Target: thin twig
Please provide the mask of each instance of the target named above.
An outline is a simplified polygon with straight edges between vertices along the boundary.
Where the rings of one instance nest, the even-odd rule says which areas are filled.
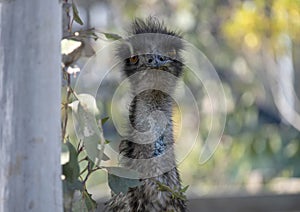
[[[64,106],[65,117],[63,126],[62,131],[62,139],[64,140],[65,138],[67,126],[68,120],[68,109],[69,99],[71,94],[71,90],[70,87],[71,89],[70,83],[71,85],[71,79],[70,74],[67,74],[67,91],[66,104]]]
[[[94,172],[100,169],[102,169],[102,167],[96,167],[96,168],[89,171],[88,172],[84,180],[83,181],[84,186],[86,182],[87,181],[89,176]]]
[[[87,155],[86,157],[85,157],[78,161],[78,163],[80,163],[88,159]]]
[[[70,87],[69,86],[70,91],[77,100],[79,100],[79,98],[76,92]]]
[[[88,166],[87,166],[80,172],[80,176],[81,175],[86,171],[88,170]]]

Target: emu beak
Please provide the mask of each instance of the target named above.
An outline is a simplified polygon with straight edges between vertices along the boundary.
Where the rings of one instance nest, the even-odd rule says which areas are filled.
[[[147,66],[151,68],[162,69],[167,67],[171,62],[171,60],[164,57],[160,55],[150,54],[152,55],[147,55]]]

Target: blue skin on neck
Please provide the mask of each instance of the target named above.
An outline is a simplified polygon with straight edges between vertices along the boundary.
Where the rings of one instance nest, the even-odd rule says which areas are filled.
[[[166,148],[166,144],[164,142],[164,137],[162,134],[155,142],[155,149],[153,155],[154,156],[156,157],[157,156],[161,155],[163,152],[164,154],[164,152]]]

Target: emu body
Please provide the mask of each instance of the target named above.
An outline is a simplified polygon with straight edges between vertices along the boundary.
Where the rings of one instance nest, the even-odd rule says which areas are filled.
[[[150,18],[145,21],[138,20],[133,23],[132,30],[133,35],[148,33],[157,33],[154,35],[146,36],[139,40],[129,38],[126,42],[131,44],[131,49],[125,45],[120,47],[118,53],[123,62],[123,71],[126,76],[130,78],[132,92],[134,97],[129,108],[130,113],[129,117],[132,130],[130,131],[128,138],[120,143],[121,164],[126,167],[136,170],[145,175],[140,178],[142,185],[134,188],[130,188],[126,194],[121,193],[113,196],[107,205],[107,211],[122,212],[145,212],[168,211],[181,212],[185,211],[185,201],[179,198],[174,197],[170,191],[159,191],[158,182],[169,187],[175,191],[179,191],[181,187],[181,181],[176,166],[174,151],[174,144],[172,114],[172,110],[174,102],[171,96],[174,92],[178,78],[182,73],[182,64],[179,59],[179,51],[182,49],[179,37],[176,33],[168,30],[160,23],[152,18]],[[167,35],[162,37],[157,35]]]

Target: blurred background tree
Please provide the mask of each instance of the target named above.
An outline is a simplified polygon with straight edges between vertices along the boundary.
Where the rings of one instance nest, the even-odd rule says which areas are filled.
[[[78,9],[87,28],[94,27],[99,32],[112,32],[122,36],[126,35],[126,28],[135,17],[144,18],[150,15],[156,16],[164,21],[171,28],[182,31],[185,39],[193,44],[203,52],[214,66],[222,82],[227,97],[227,120],[224,133],[219,146],[212,158],[203,165],[199,165],[199,152],[202,146],[201,142],[208,132],[207,117],[204,106],[205,100],[205,95],[199,95],[198,101],[201,106],[201,114],[200,139],[191,152],[179,166],[182,174],[183,184],[189,184],[188,197],[219,194],[270,192],[281,193],[300,192],[300,142],[298,113],[300,108],[297,95],[300,93],[299,76],[300,63],[298,59],[300,55],[300,0],[250,0],[246,1],[232,0],[179,0],[119,1],[115,0],[109,1],[77,1]],[[118,85],[117,79],[104,83],[101,89],[103,94],[99,100],[99,107],[103,117],[110,116],[111,96]],[[98,198],[109,197],[109,190],[107,185],[105,172],[96,172],[86,184]],[[108,121],[104,128],[105,137],[111,141],[119,139],[116,135],[112,122]],[[193,83],[188,71],[185,76],[186,83],[192,90],[196,90],[199,82]],[[107,43],[105,39],[95,42],[91,40],[90,43],[95,49],[99,49]],[[86,58],[82,58],[76,63],[80,68],[86,62]],[[79,29],[78,25],[74,24],[74,30]]]

